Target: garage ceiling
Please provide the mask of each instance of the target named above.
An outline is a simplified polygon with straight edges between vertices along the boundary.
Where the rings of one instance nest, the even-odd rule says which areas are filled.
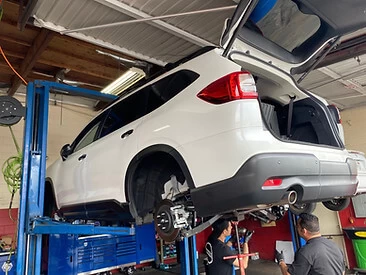
[[[234,10],[235,2],[231,0],[107,0],[47,0],[11,1],[4,2],[4,15],[0,25],[0,42],[5,52],[27,79],[46,78],[50,80],[59,72],[66,72],[65,78],[82,82],[90,88],[99,90],[128,69],[108,56],[97,54],[95,49],[101,49],[122,57],[143,60],[159,66],[175,61],[206,45],[217,45],[225,19],[231,16]],[[347,37],[337,49],[332,51],[318,67],[323,67],[311,73],[301,84],[343,109],[366,105],[366,30],[362,30],[355,34]],[[16,79],[1,59],[0,64],[0,82],[4,85],[11,85],[10,94],[16,91]],[[21,28],[25,25],[24,31],[20,32],[15,27],[17,23]],[[19,16],[17,2],[22,8]],[[341,60],[339,64],[328,65]],[[24,24],[31,22],[33,26]]]

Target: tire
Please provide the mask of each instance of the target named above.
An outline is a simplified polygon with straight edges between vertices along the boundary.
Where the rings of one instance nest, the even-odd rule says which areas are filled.
[[[328,201],[324,201],[322,202],[324,206],[330,210],[335,211],[340,211],[348,207],[348,206],[350,202],[350,198],[340,198],[338,199],[333,199]]]
[[[303,213],[311,213],[315,210],[316,206],[316,203],[305,203],[300,202],[293,204],[289,205],[289,209],[293,214],[298,215],[302,214]]]
[[[50,184],[46,183],[45,187],[44,200],[44,204],[43,208],[44,208],[43,212],[43,216],[47,216],[48,217],[53,218],[53,217],[57,210],[56,202],[53,193],[52,188]]]

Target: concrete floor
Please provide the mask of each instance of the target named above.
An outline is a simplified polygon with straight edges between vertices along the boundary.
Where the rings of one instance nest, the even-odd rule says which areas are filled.
[[[272,261],[264,260],[261,259],[257,260],[250,260],[248,267],[245,271],[245,275],[281,275],[280,269],[277,264]],[[144,271],[140,270],[136,271],[135,275],[164,275],[181,274],[180,264],[176,265],[167,270],[159,270],[151,268]],[[360,272],[347,270],[346,273],[348,275],[357,275],[366,274]],[[203,265],[200,265],[199,270],[199,274],[205,274]],[[236,270],[236,275],[240,275],[240,271]]]
[[[246,270],[246,275],[269,275],[267,274],[276,275],[281,275],[280,269],[279,268],[277,264],[271,261],[264,260],[258,259],[260,260],[250,260],[249,263],[248,267]],[[145,271],[137,271],[133,274],[146,275],[156,275],[181,274],[181,272],[180,265],[177,265],[167,270],[146,269]],[[199,274],[204,274],[204,267],[200,265],[199,270]],[[236,274],[240,275],[240,270],[239,272],[237,269]]]

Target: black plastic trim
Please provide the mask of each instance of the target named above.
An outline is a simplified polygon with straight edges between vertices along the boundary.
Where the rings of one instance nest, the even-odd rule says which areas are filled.
[[[131,216],[128,204],[124,203],[120,203],[115,200],[104,200],[95,202],[77,204],[65,207],[59,208],[59,213],[68,220],[79,219],[86,219],[104,221],[124,221],[133,220],[133,217]]]
[[[125,187],[126,201],[130,202],[129,198],[130,198],[128,191],[130,190],[130,186],[132,179],[133,174],[141,161],[146,157],[154,153],[163,152],[168,154],[176,160],[180,167],[184,175],[188,185],[190,189],[196,188],[195,186],[187,165],[186,164],[183,158],[179,153],[179,152],[170,146],[161,144],[159,145],[153,145],[144,149],[135,156],[132,160],[127,170],[126,174],[125,183]]]
[[[129,205],[132,216],[136,218],[139,216],[135,207],[135,203],[133,200],[133,195],[129,192],[132,192],[133,177],[138,166],[145,158],[154,153],[164,152],[168,154],[174,158],[177,162],[181,169],[184,175],[188,185],[190,189],[194,189],[194,183],[188,168],[185,162],[179,152],[170,146],[161,144],[159,145],[153,145],[144,149],[136,155],[130,163],[126,173],[125,180],[125,191],[126,201],[129,202]]]
[[[196,210],[199,216],[209,216],[241,209],[254,207],[260,204],[269,204],[278,202],[282,200],[287,191],[292,189],[297,190],[302,197],[298,198],[303,201],[316,201],[330,199],[337,196],[351,196],[356,192],[357,186],[357,168],[351,160],[343,163],[339,162],[320,162],[313,154],[285,153],[268,153],[254,156],[243,165],[233,177],[202,187],[191,190],[191,197]],[[277,187],[262,187],[263,183],[269,178],[283,178],[282,184]]]

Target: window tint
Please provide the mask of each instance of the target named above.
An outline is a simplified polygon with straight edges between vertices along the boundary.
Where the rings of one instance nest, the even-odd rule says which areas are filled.
[[[86,134],[78,137],[79,141],[78,142],[75,146],[74,148],[74,152],[75,152],[85,147],[93,142],[96,138],[97,134],[101,121],[102,120],[97,120],[96,123],[91,124],[89,128],[89,126],[84,130],[86,130]],[[86,129],[88,128],[89,130]]]
[[[196,80],[199,76],[198,74],[192,71],[186,70],[181,70],[166,77],[145,88],[149,94],[148,107],[148,112],[152,111],[159,107],[171,99],[187,87]]]
[[[181,70],[166,77],[132,94],[119,102],[110,108],[109,113],[101,130],[100,138],[101,137],[105,136],[151,112],[159,107],[168,101],[196,80],[200,76],[196,73],[188,70]]]
[[[299,10],[298,6],[294,1],[286,0],[279,1],[273,1],[274,5],[264,17],[263,15],[263,11],[260,10],[260,4],[251,15],[250,18],[254,23],[255,21],[258,31],[254,29],[254,31],[261,32],[263,36],[280,46],[291,52],[302,44],[319,30],[321,23],[320,19],[315,15]],[[246,26],[253,30],[252,26]]]
[[[109,113],[101,130],[100,138],[102,137],[138,119],[146,114],[146,110],[147,98],[148,94],[138,91],[119,102],[110,108]]]

